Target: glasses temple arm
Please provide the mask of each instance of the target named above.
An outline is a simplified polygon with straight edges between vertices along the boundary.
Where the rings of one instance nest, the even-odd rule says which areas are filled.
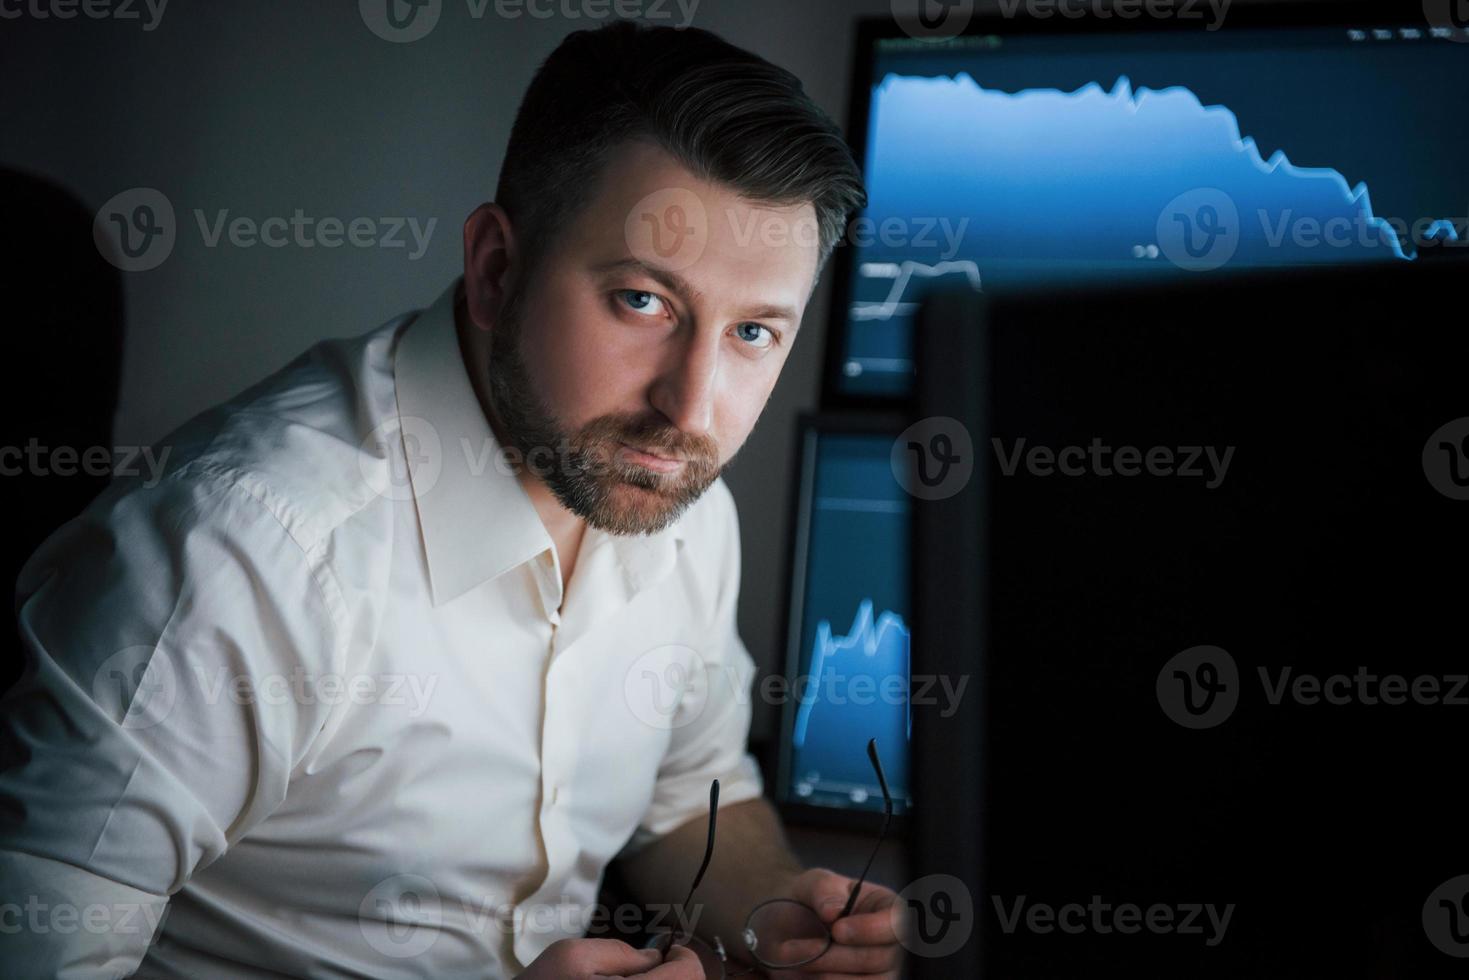
[[[877,777],[884,801],[884,816],[878,838],[857,881],[852,888],[847,901],[837,918],[841,918],[850,914],[857,900],[861,887],[886,836],[892,815],[892,799],[878,753],[875,739],[870,739],[867,745],[867,753]]]
[[[714,779],[711,784],[706,849],[701,863],[681,907],[685,912],[712,859],[716,833],[716,822],[719,794],[719,779]],[[666,956],[679,934],[676,929],[668,931],[660,951]]]

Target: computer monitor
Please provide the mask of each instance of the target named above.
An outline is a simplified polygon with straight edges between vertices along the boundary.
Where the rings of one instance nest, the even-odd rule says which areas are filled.
[[[789,572],[783,710],[775,795],[789,817],[831,825],[871,828],[871,812],[883,809],[883,799],[866,752],[867,740],[876,738],[897,815],[908,807],[909,667],[909,499],[894,470],[892,446],[899,429],[896,417],[804,415],[798,423],[794,516]]]
[[[956,5],[939,36],[892,20],[863,22],[858,33],[849,136],[863,166],[870,204],[852,223],[836,263],[825,381],[826,406],[901,397],[912,382],[912,317],[926,289],[960,281],[988,291],[1085,279],[1155,278],[1260,266],[1367,263],[1410,264],[1424,253],[1467,244],[1469,126],[1464,125],[1463,82],[1469,75],[1469,16],[1453,21],[1451,1],[1421,3],[1124,3],[1104,18],[1097,3],[1000,1],[998,11],[960,17],[972,4]]]
[[[1469,849],[1463,828],[1463,750],[1469,691],[1463,607],[1469,588],[1469,335],[1461,317],[1466,267],[1455,262],[1353,269],[1280,270],[1172,283],[1076,287],[1026,295],[936,296],[923,313],[916,419],[950,418],[972,438],[969,477],[940,499],[914,499],[913,673],[968,673],[971,693],[952,715],[913,709],[912,877],[959,877],[973,934],[947,958],[912,957],[914,976],[1430,977],[1461,972],[1469,949]],[[949,920],[961,892],[949,885]]]

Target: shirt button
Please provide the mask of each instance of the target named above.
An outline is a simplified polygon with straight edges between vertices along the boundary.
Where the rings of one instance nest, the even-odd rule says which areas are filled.
[[[559,799],[559,786],[552,786],[549,798],[549,802],[552,806],[556,805]]]

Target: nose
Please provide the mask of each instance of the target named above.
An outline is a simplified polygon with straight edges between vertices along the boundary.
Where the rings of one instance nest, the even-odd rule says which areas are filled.
[[[651,387],[650,400],[654,408],[684,433],[697,435],[708,434],[712,427],[714,402],[718,377],[720,346],[718,332],[690,328],[686,333],[684,341],[672,351],[670,362]]]

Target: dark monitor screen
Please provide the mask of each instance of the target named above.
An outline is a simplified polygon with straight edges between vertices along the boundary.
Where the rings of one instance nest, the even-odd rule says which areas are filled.
[[[1455,975],[1469,953],[1469,853],[1460,818],[1462,735],[1469,697],[1461,608],[1469,583],[1469,392],[1462,379],[1469,339],[1457,318],[1466,266],[1446,261],[1369,269],[1269,270],[1155,286],[1071,287],[1022,296],[982,294],[974,316],[924,309],[917,415],[957,418],[973,437],[973,478],[950,498],[915,501],[913,672],[974,675],[955,715],[914,708],[912,751],[914,877],[967,874],[974,944],[990,976],[1386,977]],[[1129,906],[1179,917],[1125,934],[1113,928]],[[923,976],[971,976],[952,961],[915,958]],[[1222,919],[1205,928],[1181,929],[1182,916],[1209,905]]]
[[[966,34],[946,39],[914,38],[889,25],[864,30],[859,45],[853,124],[869,196],[868,208],[850,224],[834,309],[827,386],[837,399],[902,396],[912,383],[912,318],[920,298],[936,284],[963,280],[984,290],[1285,265],[1412,262],[1423,251],[1467,244],[1469,126],[1464,125],[1463,80],[1469,76],[1469,22],[1430,24],[1419,6],[1409,21],[1357,4],[1285,5],[1286,13],[1235,4],[1216,20],[1201,3],[1202,20],[991,17],[970,23]]]
[[[909,498],[894,473],[891,456],[895,432],[871,420],[807,418],[802,424],[787,647],[788,693],[781,737],[782,757],[777,795],[783,802],[821,808],[882,811],[883,799],[865,749],[868,739],[876,738],[896,813],[906,809],[908,800],[909,676]]]

